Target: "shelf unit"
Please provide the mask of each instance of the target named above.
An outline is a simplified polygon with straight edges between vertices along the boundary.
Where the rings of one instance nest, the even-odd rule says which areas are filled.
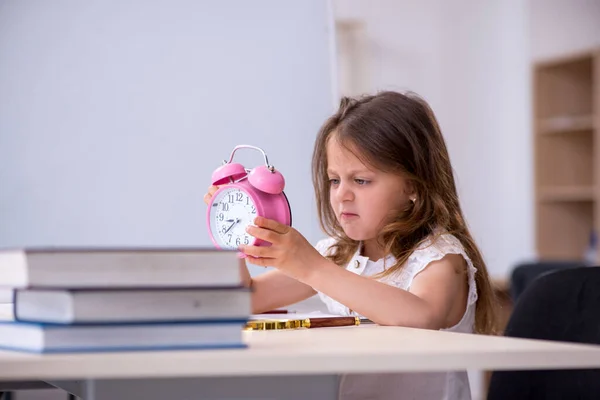
[[[580,260],[588,247],[592,229],[600,236],[600,48],[586,52],[536,63],[533,70],[534,149],[535,174],[536,243],[538,255],[541,259]],[[595,261],[600,264],[600,259]]]

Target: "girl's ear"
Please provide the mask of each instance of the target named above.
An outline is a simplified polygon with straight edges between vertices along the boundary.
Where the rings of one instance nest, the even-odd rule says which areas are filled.
[[[413,204],[416,202],[416,190],[414,182],[411,180],[407,180],[406,182],[405,193],[409,199]]]

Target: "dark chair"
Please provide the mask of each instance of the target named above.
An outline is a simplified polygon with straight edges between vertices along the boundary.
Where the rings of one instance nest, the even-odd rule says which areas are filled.
[[[539,260],[541,261],[526,262],[520,263],[512,270],[510,278],[510,293],[513,303],[515,303],[526,288],[537,278],[547,273],[567,269],[571,269],[583,266],[583,262],[574,260],[573,261],[565,260]]]
[[[593,344],[600,344],[600,267],[571,268],[543,274],[533,281],[519,297],[505,331],[505,336]],[[488,391],[488,400],[553,399],[600,399],[600,369],[584,370],[573,370],[493,371]]]

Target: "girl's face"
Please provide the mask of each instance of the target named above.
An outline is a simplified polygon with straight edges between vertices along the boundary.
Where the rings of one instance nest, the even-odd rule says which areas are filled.
[[[357,241],[375,241],[382,227],[393,219],[400,211],[405,209],[412,196],[412,185],[404,178],[396,174],[379,171],[365,165],[350,151],[339,144],[334,133],[327,142],[327,160],[330,189],[330,204],[341,226],[348,237]]]

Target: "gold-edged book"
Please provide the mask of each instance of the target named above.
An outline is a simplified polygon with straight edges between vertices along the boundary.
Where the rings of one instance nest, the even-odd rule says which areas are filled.
[[[358,317],[338,317],[321,317],[313,318],[291,319],[257,319],[248,321],[244,330],[279,330],[305,328],[332,327],[347,326],[357,326],[363,323],[372,323],[370,320]]]

